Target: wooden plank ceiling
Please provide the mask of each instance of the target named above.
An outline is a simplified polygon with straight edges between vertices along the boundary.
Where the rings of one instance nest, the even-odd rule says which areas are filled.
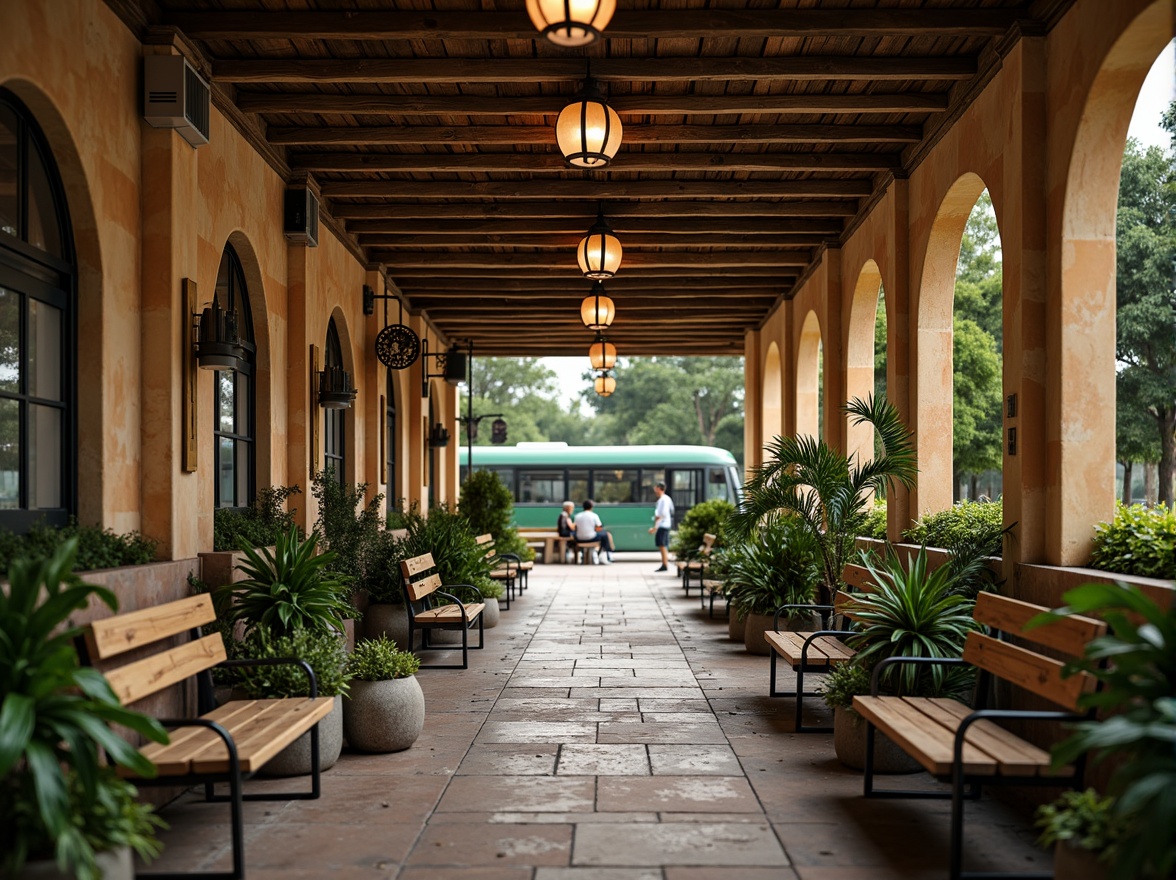
[[[321,188],[327,219],[369,263],[382,263],[412,310],[423,310],[451,340],[472,340],[476,353],[499,355],[585,355],[592,336],[578,320],[579,303],[592,287],[576,266],[575,248],[601,208],[624,246],[623,266],[606,286],[618,315],[607,336],[622,354],[742,354],[745,336],[792,290],[823,247],[844,237],[891,176],[906,174],[999,63],[1000,52],[1017,33],[1039,32],[1065,3],[1058,0],[622,0],[602,39],[583,49],[560,49],[535,32],[520,0],[107,0],[155,42],[182,32],[210,66],[216,101],[281,171],[311,175]],[[625,126],[621,151],[605,171],[571,170],[555,148],[556,115],[579,91],[588,62]]]

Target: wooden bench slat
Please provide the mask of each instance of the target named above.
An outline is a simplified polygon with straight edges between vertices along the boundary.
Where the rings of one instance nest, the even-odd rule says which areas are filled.
[[[439,574],[434,574],[413,582],[406,581],[409,595],[412,601],[418,601],[441,588],[442,584],[442,580]]]
[[[329,714],[335,705],[335,697],[319,697],[312,700],[308,698],[296,698],[277,701],[277,711],[254,716],[232,731],[244,772],[254,772]],[[193,768],[198,773],[224,772],[228,770],[227,755],[222,748],[217,750],[220,754],[203,754],[194,761]]]
[[[124,706],[186,679],[227,659],[221,634],[213,634],[177,647],[105,672],[106,678]]]
[[[797,633],[785,632],[765,632],[764,636],[769,645],[791,666],[795,666],[800,663],[803,639],[796,640]],[[813,666],[824,667],[829,665],[829,656],[815,642],[810,648],[807,659],[808,665]]]
[[[424,571],[434,567],[434,562],[431,553],[427,553],[419,556],[401,561],[402,572],[404,573],[406,580]]]
[[[1081,656],[1087,643],[1093,639],[1104,634],[1107,628],[1104,622],[1091,618],[1075,615],[1065,617],[1025,632],[1023,628],[1026,623],[1041,612],[1040,606],[992,593],[982,592],[977,595],[973,616],[979,622],[1043,646],[1049,647],[1075,657]]]
[[[842,571],[842,581],[852,588],[870,591],[873,586],[873,581],[868,568],[864,566],[855,564],[846,564]]]
[[[852,707],[898,744],[930,773],[940,776],[949,775],[953,764],[954,731],[944,727],[933,718],[925,714],[905,698],[855,696]],[[964,768],[967,773],[977,775],[996,775],[998,768],[997,761],[966,741],[963,751]]]
[[[971,632],[966,639],[963,655],[965,661],[1072,711],[1076,710],[1078,697],[1095,686],[1095,679],[1087,673],[1079,673],[1063,680],[1061,673],[1065,663],[977,632]]]
[[[199,726],[184,726],[169,731],[170,741],[167,745],[151,744],[141,749],[142,753],[156,764],[158,773],[164,776],[176,776],[192,772],[192,761],[211,748],[221,747],[220,756],[224,759],[223,742],[217,734],[207,728]],[[229,702],[201,717],[215,721],[231,733],[233,729],[267,706],[273,706],[272,711],[277,711],[278,700],[240,700]]]
[[[200,594],[165,604],[94,621],[88,628],[86,634],[87,647],[93,660],[105,660],[130,650],[191,630],[215,620],[215,612],[210,594]]]
[[[461,622],[461,613],[458,605],[445,605],[417,612],[416,617],[417,622]],[[485,607],[484,603],[470,603],[464,605],[468,618],[471,622],[484,612]]]

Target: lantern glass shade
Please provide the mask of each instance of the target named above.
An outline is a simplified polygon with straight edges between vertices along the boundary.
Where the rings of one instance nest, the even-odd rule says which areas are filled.
[[[589,353],[591,365],[594,370],[610,370],[615,366],[617,357],[616,349],[614,345],[603,340],[597,340],[591,345]]]
[[[581,306],[581,320],[587,328],[593,330],[601,330],[607,328],[612,322],[615,316],[615,307],[613,301],[602,292],[592,293],[583,300]]]
[[[616,9],[616,0],[526,0],[526,7],[532,23],[551,43],[564,47],[577,47],[587,45],[595,41],[609,22]]]
[[[606,279],[614,276],[620,265],[623,251],[619,239],[609,231],[598,231],[594,229],[581,240],[577,249],[577,259],[584,276],[591,279]]]
[[[556,140],[561,153],[570,165],[583,168],[601,168],[608,165],[619,149],[622,137],[622,125],[618,114],[608,106],[600,92],[593,86],[588,86],[578,98],[562,110],[556,122]]]
[[[603,374],[596,377],[594,381],[594,389],[597,394],[602,397],[607,397],[614,393],[616,386],[616,382],[615,378],[609,375]]]

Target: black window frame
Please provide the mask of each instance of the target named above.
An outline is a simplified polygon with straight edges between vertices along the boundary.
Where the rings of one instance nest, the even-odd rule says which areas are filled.
[[[236,310],[238,317],[238,332],[248,355],[236,372],[215,371],[213,379],[214,493],[214,506],[218,509],[243,509],[251,506],[256,497],[256,472],[257,450],[256,425],[256,349],[248,286],[240,259],[231,244],[226,244],[222,257],[221,267],[226,269],[226,298],[220,303],[226,311]],[[233,498],[238,503],[225,503],[221,493],[221,466],[220,445],[225,438],[232,443],[234,486],[239,486],[241,444],[245,445],[248,460],[244,463],[245,479],[245,499]],[[234,388],[234,409],[236,410],[237,395],[243,392],[246,400],[247,412],[245,430],[241,431],[234,411],[234,431],[225,431],[221,429],[220,392],[222,377],[231,375]],[[221,288],[221,273],[219,269],[215,291],[219,297]]]
[[[335,408],[325,408],[323,412],[323,439],[324,469],[333,472],[336,482],[343,487],[347,486],[346,468],[347,464],[346,421],[347,409]],[[335,321],[333,317],[328,322],[324,351],[324,369],[329,371],[333,368],[344,368],[342,347]]]

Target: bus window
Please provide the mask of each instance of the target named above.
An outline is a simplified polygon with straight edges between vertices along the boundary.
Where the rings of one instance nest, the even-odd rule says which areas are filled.
[[[669,476],[667,490],[673,500],[675,511],[675,518],[679,519],[692,507],[701,501],[701,471],[693,469],[675,469],[669,471]]]
[[[589,471],[585,469],[569,469],[568,474],[568,488],[566,496],[563,500],[571,500],[578,506],[589,497]]]
[[[621,469],[611,470],[595,469],[593,473],[594,490],[596,503],[603,504],[631,503],[637,501],[636,497],[638,486],[638,473],[636,469],[626,470]]]
[[[727,480],[727,475],[724,469],[720,468],[708,468],[707,491],[707,500],[712,500],[716,499],[729,501],[733,501],[732,493],[728,487]]]
[[[728,467],[729,478],[733,493],[733,499],[734,503],[739,504],[742,500],[742,484],[740,474],[737,468],[733,467]]]
[[[641,471],[640,495],[639,502],[644,503],[656,504],[656,499],[653,488],[656,483],[665,481],[665,473],[664,469],[659,469],[655,470],[642,468]]]
[[[520,470],[518,475],[519,485],[519,496],[518,501],[522,503],[532,503],[559,504],[563,502],[564,488],[564,471],[528,471]]]
[[[510,491],[513,499],[517,501],[518,499],[514,476],[514,468],[491,467],[486,469],[497,475]]]

